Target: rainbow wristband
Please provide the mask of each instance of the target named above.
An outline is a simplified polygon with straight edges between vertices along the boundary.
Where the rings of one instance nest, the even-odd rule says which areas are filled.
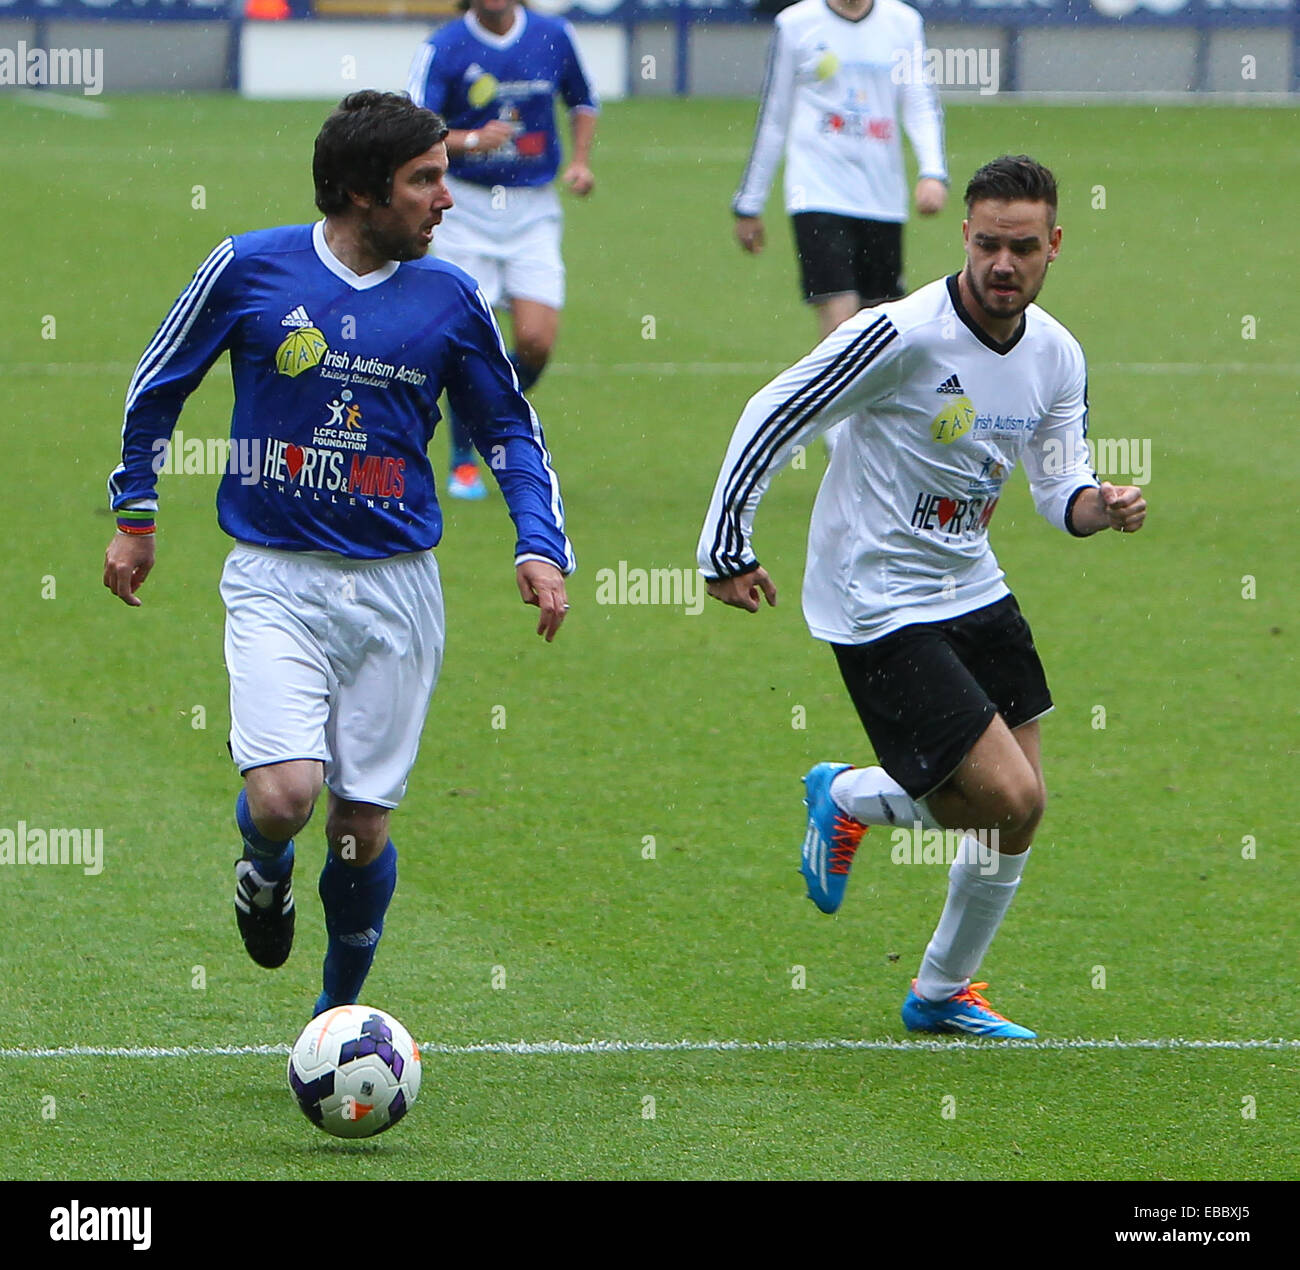
[[[156,533],[155,515],[152,511],[144,510],[119,510],[116,515],[116,524],[119,531],[125,533],[139,535],[147,535]]]

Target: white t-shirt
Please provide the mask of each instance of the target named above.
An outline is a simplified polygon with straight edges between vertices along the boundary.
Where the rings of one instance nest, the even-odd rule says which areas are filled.
[[[1023,462],[1038,512],[1062,530],[1074,494],[1097,485],[1084,441],[1088,419],[1084,352],[1069,331],[1035,304],[1027,308],[1019,335],[998,347],[963,308],[955,276],[930,283],[904,299],[859,311],[805,357],[752,396],[737,423],[712,498],[698,548],[698,565],[707,577],[733,576],[753,566],[752,529],[756,508],[773,476],[793,455],[838,421],[845,419],[812,512],[803,593],[804,616],[814,637],[837,643],[868,643],[908,624],[949,619],[991,603],[1009,592],[987,534],[1004,483],[1017,464]]]
[[[785,154],[785,203],[787,212],[818,211],[889,222],[907,220],[908,194],[899,129],[899,113],[918,161],[920,176],[946,180],[942,112],[935,89],[911,71],[925,38],[921,14],[899,0],[876,0],[867,16],[854,22],[833,12],[823,0],[802,0],[777,15],[752,151],[732,208],[738,215],[761,215],[782,150]]]

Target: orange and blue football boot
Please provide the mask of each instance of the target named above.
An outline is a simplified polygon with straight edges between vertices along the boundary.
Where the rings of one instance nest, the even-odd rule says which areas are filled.
[[[807,826],[802,848],[800,871],[806,879],[809,897],[823,913],[832,914],[841,906],[853,860],[862,837],[868,827],[843,811],[830,796],[830,786],[836,775],[852,766],[844,763],[823,762],[815,765],[802,779],[806,788]]]
[[[1036,1033],[1010,1021],[994,1010],[980,993],[989,986],[986,982],[973,983],[944,1002],[928,1002],[916,994],[916,981],[914,981],[902,1007],[902,1018],[908,1030],[913,1032],[952,1033],[1007,1039],[1036,1039]]]

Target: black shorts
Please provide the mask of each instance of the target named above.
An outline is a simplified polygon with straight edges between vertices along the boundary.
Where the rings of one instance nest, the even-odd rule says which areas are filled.
[[[902,274],[902,223],[876,221],[821,212],[803,212],[792,215],[796,249],[800,264],[803,299],[811,304],[836,294],[856,292],[864,305],[901,297],[904,293]]]
[[[912,624],[867,644],[832,645],[846,686],[883,768],[915,799],[933,792],[955,771],[998,713],[1012,730],[1052,709],[1052,701],[1030,629],[1014,597],[1009,595],[989,605],[947,621]]]

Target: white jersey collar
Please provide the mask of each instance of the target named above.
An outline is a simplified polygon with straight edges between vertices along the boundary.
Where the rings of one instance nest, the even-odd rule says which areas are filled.
[[[324,220],[314,224],[312,235],[313,246],[320,261],[330,272],[356,290],[367,290],[379,285],[392,277],[399,267],[399,261],[389,261],[379,268],[364,275],[358,275],[335,256],[329,248],[324,235]]]
[[[527,10],[521,5],[515,9],[515,21],[509,30],[503,35],[498,35],[488,29],[480,22],[472,11],[467,12],[464,19],[471,34],[484,43],[499,50],[507,48],[517,42],[523,35],[527,19]]]
[[[1025,334],[1027,327],[1027,314],[1029,306],[1022,312],[1019,325],[1011,337],[1004,343],[1000,343],[980,327],[962,301],[959,283],[960,273],[951,275],[946,278],[946,285],[951,302],[957,316],[977,340],[986,347],[1000,355],[1005,355],[1013,350]]]

